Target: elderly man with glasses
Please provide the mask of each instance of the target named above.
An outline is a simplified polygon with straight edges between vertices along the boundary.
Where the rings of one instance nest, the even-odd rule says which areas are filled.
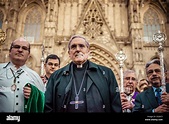
[[[166,91],[163,91],[162,88],[162,84],[161,79],[162,81],[162,76],[160,64],[160,60],[158,59],[153,59],[153,60],[147,63],[145,67],[146,67],[146,71],[147,79],[151,84],[152,86],[150,87],[146,90],[142,92],[137,95],[135,101],[135,105],[133,109],[133,112],[153,113],[164,113],[169,112],[169,86],[167,82],[166,85]]]

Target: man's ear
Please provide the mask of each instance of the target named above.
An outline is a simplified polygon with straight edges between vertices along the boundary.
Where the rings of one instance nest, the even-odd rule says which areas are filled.
[[[28,59],[32,56],[29,54],[27,58]]]
[[[44,67],[48,66],[47,65],[47,63],[44,63]]]
[[[69,58],[70,56],[70,51],[68,50]]]

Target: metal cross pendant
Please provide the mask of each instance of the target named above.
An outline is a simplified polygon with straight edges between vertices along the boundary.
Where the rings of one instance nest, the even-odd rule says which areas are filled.
[[[16,85],[16,77],[14,77],[14,82],[11,86],[11,90],[14,91],[15,91],[17,86]]]
[[[11,89],[12,91],[15,91],[17,87],[17,85],[16,85],[16,78],[19,78],[20,75],[21,75],[24,71],[21,69],[17,71],[18,75],[16,77],[13,70],[10,67],[10,69],[14,78],[13,84],[11,85]],[[21,70],[22,70],[22,71]],[[21,72],[20,71],[21,71]]]
[[[75,101],[71,101],[70,104],[75,104],[75,109],[78,109],[78,104],[81,104],[85,102],[83,100],[79,101],[79,97],[77,95],[75,98]]]

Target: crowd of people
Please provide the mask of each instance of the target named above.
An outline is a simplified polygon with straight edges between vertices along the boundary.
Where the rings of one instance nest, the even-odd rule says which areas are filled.
[[[0,112],[24,113],[37,112],[46,113],[65,112],[69,113],[74,112],[92,113],[99,112],[103,113],[107,112],[118,113],[164,113],[169,112],[169,78],[166,76],[166,81],[165,86],[162,82],[162,76],[160,64],[160,59],[153,59],[145,64],[146,77],[138,81],[136,71],[128,69],[124,71],[123,82],[124,88],[123,92],[121,92],[114,73],[111,69],[105,66],[94,63],[89,60],[90,50],[90,44],[83,36],[77,35],[73,35],[68,42],[68,52],[71,62],[60,68],[60,58],[55,54],[51,54],[47,56],[44,65],[45,71],[45,75],[40,75],[36,72],[28,67],[27,68],[26,62],[30,56],[31,44],[23,38],[19,38],[13,41],[9,49],[9,57],[10,61],[6,63],[0,63]],[[168,72],[165,67],[166,75],[168,75]]]

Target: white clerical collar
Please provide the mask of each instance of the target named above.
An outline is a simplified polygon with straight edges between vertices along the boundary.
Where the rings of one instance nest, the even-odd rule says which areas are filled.
[[[82,68],[84,66],[81,64],[76,66],[78,67],[76,68]]]
[[[82,64],[78,64],[74,63],[75,64],[77,68],[81,68],[85,67],[87,61],[83,62]]]

